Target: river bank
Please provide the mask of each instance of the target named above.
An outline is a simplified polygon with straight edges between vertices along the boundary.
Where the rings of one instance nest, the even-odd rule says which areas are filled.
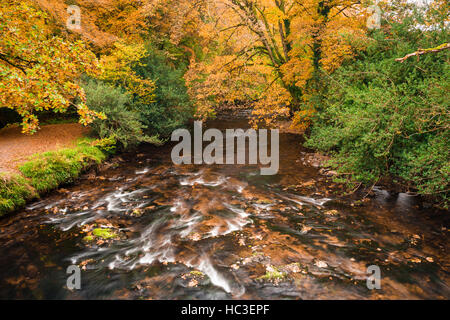
[[[0,148],[1,152],[0,163],[0,216],[17,210],[24,206],[27,202],[39,197],[60,186],[74,181],[83,172],[93,166],[98,165],[114,152],[116,142],[112,139],[95,140],[86,136],[88,131],[77,124],[65,124],[43,126],[42,130],[35,136],[27,136],[20,133],[20,129],[16,127],[2,129],[0,137]]]
[[[392,174],[386,174],[373,184],[365,184],[360,181],[347,179],[351,173],[343,173],[339,174],[339,166],[331,165],[334,159],[335,155],[328,153],[321,152],[317,150],[305,147],[305,150],[300,154],[296,162],[306,166],[310,166],[319,170],[319,174],[329,178],[332,178],[334,182],[339,183],[345,187],[348,196],[352,196],[357,204],[369,197],[375,197],[374,189],[383,190],[391,194],[398,196],[404,194],[418,198],[427,207],[434,207],[441,210],[448,210],[448,201],[435,195],[422,194],[408,182],[403,180],[399,177]],[[251,121],[254,117],[251,104],[225,104],[217,108],[216,121]],[[296,128],[291,128],[292,121],[286,118],[279,118],[274,122],[274,127],[279,129],[279,133],[291,134],[296,136],[299,143],[304,143],[308,133]]]
[[[13,212],[21,208],[30,201],[37,198],[62,185],[73,182],[80,174],[101,163],[114,152],[115,142],[107,139],[97,140],[88,137],[89,129],[75,123],[46,125],[34,136],[23,135],[18,127],[11,127],[0,130],[0,203],[0,217],[5,214]],[[331,180],[337,177],[337,173],[326,164],[331,157],[305,148],[295,162],[318,169],[319,174]],[[246,109],[238,109],[237,114],[234,109],[224,108],[216,121],[229,121],[230,114],[244,124],[248,120],[251,113]],[[358,205],[368,197],[374,197],[373,187],[369,188],[362,186],[357,193],[342,188],[342,192],[353,198],[354,205]],[[396,195],[403,194],[415,195],[401,188],[390,179],[386,178],[376,188]],[[280,132],[297,136],[299,141],[303,140],[300,132],[289,130],[289,125],[287,121],[280,121]],[[424,199],[423,204],[428,207],[435,206],[439,209],[443,209],[435,204],[432,199]]]
[[[77,123],[61,123],[55,124],[41,125],[41,129],[33,135],[26,135],[21,132],[22,127],[18,124],[11,125],[0,130],[0,172],[20,173],[18,167],[25,162],[34,154],[50,151],[54,151],[65,148],[75,148],[78,140],[88,136],[90,129]]]

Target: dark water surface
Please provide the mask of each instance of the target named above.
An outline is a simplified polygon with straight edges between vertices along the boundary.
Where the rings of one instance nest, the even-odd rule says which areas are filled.
[[[448,212],[435,210],[406,194],[392,195],[378,189],[365,201],[357,202],[317,169],[304,165],[301,158],[306,154],[297,135],[280,134],[280,172],[274,176],[260,176],[258,166],[241,166],[173,165],[170,157],[171,147],[144,147],[111,160],[111,166],[97,174],[87,174],[73,185],[52,193],[23,210],[0,220],[0,298],[65,299],[378,299],[450,299],[448,244]],[[66,268],[73,263],[81,267],[81,290],[70,291],[66,286]],[[366,285],[367,268],[371,264],[381,268],[381,290],[369,290]],[[115,237],[105,240],[95,237],[93,231],[99,228],[112,231]],[[245,127],[241,122],[213,122],[209,126],[222,128]]]

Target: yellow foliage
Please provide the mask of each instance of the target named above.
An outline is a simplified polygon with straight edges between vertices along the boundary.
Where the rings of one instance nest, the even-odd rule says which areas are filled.
[[[111,54],[102,56],[100,62],[100,68],[101,72],[98,78],[107,81],[124,86],[127,90],[129,92],[138,96],[140,101],[147,104],[153,102],[154,98],[155,83],[151,80],[147,79],[142,79],[137,76],[133,69],[136,65],[140,65],[140,60],[145,57],[147,53],[143,44],[126,44],[122,42],[116,42],[112,51],[111,49]]]
[[[313,115],[316,113],[315,109],[311,108],[307,108],[307,109],[296,111],[293,116],[290,128],[297,131],[302,132],[304,132],[311,124]]]
[[[85,95],[83,89],[78,85],[77,80],[83,72],[92,75],[98,74],[98,62],[94,54],[86,48],[85,44],[81,41],[70,42],[53,35],[51,29],[47,23],[47,14],[35,7],[31,1],[5,0],[0,3],[0,64],[0,107],[6,107],[16,110],[22,118],[22,132],[32,134],[38,129],[39,122],[35,113],[39,111],[50,110],[61,113],[66,111],[69,106],[74,105],[77,109],[82,124],[89,124],[96,118],[104,118],[103,114],[90,111],[85,104]],[[81,102],[75,105],[74,104],[77,97]]]
[[[346,59],[352,58],[356,51],[364,47],[365,31],[365,13],[362,6],[356,2],[348,0],[332,0],[328,1],[312,0],[299,1],[291,0],[211,0],[208,7],[210,14],[200,28],[209,32],[209,43],[213,49],[210,53],[217,56],[191,65],[186,77],[191,96],[197,101],[197,115],[203,117],[214,113],[213,109],[216,104],[244,101],[254,101],[254,114],[256,118],[253,124],[259,123],[272,124],[277,116],[289,114],[289,111],[305,110],[297,114],[295,121],[307,121],[312,112],[307,101],[302,100],[301,94],[306,97],[313,92],[310,85],[316,73],[321,71],[332,72]]]

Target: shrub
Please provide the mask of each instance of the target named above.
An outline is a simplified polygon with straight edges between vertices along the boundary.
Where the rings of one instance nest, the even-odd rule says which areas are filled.
[[[432,47],[444,42],[445,34],[436,32],[426,37],[420,36],[421,30],[410,30],[406,22],[402,24],[395,24],[386,32],[380,31],[374,34],[374,41],[358,59],[342,67],[333,75],[321,100],[323,104],[314,120],[314,125],[306,145],[333,155],[331,163],[341,175],[340,181],[355,182],[362,182],[369,185],[376,183],[383,177],[390,176],[406,190],[416,191],[421,194],[441,197],[444,203],[448,202],[449,179],[449,150],[450,134],[448,130],[449,116],[449,83],[448,52],[425,55],[418,61],[412,58],[401,64],[394,59],[414,51],[419,47],[425,48]]]
[[[87,98],[87,105],[93,110],[103,112],[107,118],[106,120],[96,120],[92,123],[91,127],[94,133],[101,138],[105,138],[114,137],[119,144],[123,148],[136,145],[141,142],[147,142],[156,144],[160,142],[156,137],[149,137],[144,132],[146,126],[142,123],[140,113],[132,110],[133,100],[130,94],[121,88],[112,86],[103,82],[94,80],[86,80],[84,86]]]
[[[140,66],[136,67],[137,74],[142,78],[151,79],[156,83],[155,98],[155,102],[148,104],[136,104],[135,107],[140,112],[142,121],[146,125],[148,134],[157,135],[164,139],[170,136],[172,131],[186,123],[193,115],[193,107],[188,95],[187,90],[183,76],[185,69],[183,65],[176,66],[168,62],[163,52],[154,49],[150,44],[147,47],[148,55],[141,60]]]

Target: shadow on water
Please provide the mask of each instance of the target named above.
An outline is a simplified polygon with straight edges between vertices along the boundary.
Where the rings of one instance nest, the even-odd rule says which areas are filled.
[[[112,159],[109,167],[96,175],[86,174],[76,184],[52,193],[43,199],[29,205],[25,210],[0,220],[0,298],[94,299],[390,299],[450,298],[448,247],[448,213],[424,207],[417,198],[404,194],[394,196],[377,188],[372,199],[356,205],[352,198],[344,195],[342,188],[314,168],[303,165],[300,160],[305,151],[297,135],[280,134],[280,172],[274,176],[260,176],[258,165],[228,165],[218,166],[196,165],[173,166],[170,156],[171,145],[159,148],[147,146]],[[81,268],[81,290],[66,289],[66,268],[73,263]],[[381,270],[381,290],[369,290],[366,285],[368,265],[378,265]],[[208,126],[219,128],[246,128],[245,122],[212,122]],[[97,230],[109,232],[105,240],[97,235]]]

